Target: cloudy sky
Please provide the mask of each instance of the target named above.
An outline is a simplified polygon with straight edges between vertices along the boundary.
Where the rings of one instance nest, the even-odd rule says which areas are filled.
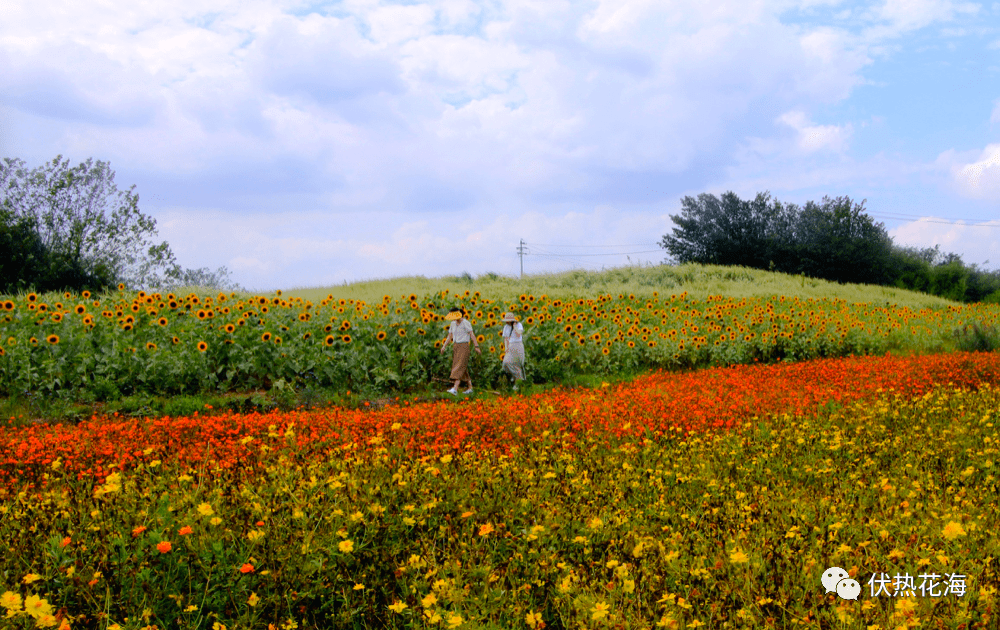
[[[861,201],[901,245],[940,246],[988,269],[1000,266],[1000,3],[941,0],[888,0],[866,3],[814,0],[437,0],[428,2],[248,0],[14,0],[0,22],[0,154],[38,166],[60,154],[76,163],[91,157],[110,162],[120,189],[136,184],[141,203],[186,268],[228,266],[234,280],[249,288],[268,289],[410,275],[518,273],[518,242],[525,240],[525,273],[660,262],[665,254],[655,245],[671,228],[683,196],[732,190],[745,199],[766,190],[782,201],[798,203],[844,194]]]

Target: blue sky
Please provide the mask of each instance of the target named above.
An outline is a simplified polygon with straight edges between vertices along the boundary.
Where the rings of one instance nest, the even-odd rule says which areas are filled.
[[[526,273],[661,262],[664,255],[654,244],[671,229],[683,196],[732,190],[745,199],[766,190],[779,200],[798,203],[844,194],[860,201],[900,245],[934,246],[991,269],[1000,267],[1000,4],[940,0],[724,2],[489,0],[295,2],[268,0],[176,0],[172,2],[42,2],[15,2],[0,25],[0,155],[39,165],[60,154],[76,163],[90,157],[110,162],[120,189],[135,184],[141,203],[186,268],[228,266],[234,280],[249,288],[270,289],[409,275],[517,273],[519,239],[527,242]]]

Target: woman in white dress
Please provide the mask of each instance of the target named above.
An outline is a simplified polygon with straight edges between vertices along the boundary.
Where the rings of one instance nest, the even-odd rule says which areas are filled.
[[[466,319],[464,310],[459,308],[452,308],[444,319],[451,322],[448,335],[440,350],[443,354],[449,344],[453,344],[453,358],[450,376],[453,381],[453,387],[447,392],[453,395],[457,395],[462,382],[468,382],[468,389],[463,392],[468,395],[474,392],[468,366],[471,353],[470,345],[474,345],[476,352],[481,354],[477,338],[470,322]]]
[[[505,324],[503,328],[502,335],[504,341],[505,353],[503,364],[503,369],[512,376],[515,382],[513,389],[518,390],[517,382],[524,379],[524,366],[525,356],[523,342],[523,326],[513,313],[508,312],[503,315],[502,320]]]

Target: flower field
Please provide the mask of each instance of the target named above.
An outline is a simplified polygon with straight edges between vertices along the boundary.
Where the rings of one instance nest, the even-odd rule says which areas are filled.
[[[5,627],[140,628],[656,628],[995,628],[1000,572],[997,417],[1000,412],[1000,353],[953,353],[906,357],[868,356],[715,368],[687,373],[655,372],[628,382],[591,389],[558,389],[528,397],[394,405],[377,411],[334,409],[243,416],[226,413],[136,421],[105,417],[72,425],[13,426],[0,435],[0,605]],[[824,591],[820,577],[831,566],[842,567],[863,586],[856,602]],[[917,577],[875,593],[878,575]],[[927,313],[923,322],[956,315]]]
[[[1000,306],[981,304],[919,309],[824,299],[785,297],[731,299],[719,296],[694,301],[685,292],[668,296],[604,295],[591,299],[555,299],[527,294],[509,303],[474,293],[386,296],[378,304],[328,297],[316,304],[303,299],[229,294],[179,296],[120,292],[105,295],[29,294],[0,299],[0,396],[30,393],[69,400],[106,400],[136,393],[171,395],[267,388],[280,380],[292,385],[371,394],[405,391],[448,373],[448,359],[436,351],[445,336],[442,316],[452,305],[465,307],[484,347],[484,360],[472,366],[475,379],[494,388],[501,380],[500,314],[508,310],[518,313],[526,328],[529,380],[555,382],[574,374],[631,374],[650,369],[674,369],[882,353],[891,350],[926,352],[954,348],[955,333],[973,326],[996,330]]]

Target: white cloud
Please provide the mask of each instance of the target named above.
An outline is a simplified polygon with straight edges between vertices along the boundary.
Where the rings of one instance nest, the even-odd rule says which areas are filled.
[[[974,198],[1000,200],[1000,144],[991,144],[984,149],[976,161],[962,165],[957,165],[952,168],[952,175],[962,194]]]
[[[884,4],[878,9],[877,13],[880,18],[889,22],[894,30],[901,32],[919,29],[935,22],[952,20],[956,13],[974,14],[978,12],[979,6],[972,3],[960,3],[949,0],[886,0]]]
[[[800,111],[785,112],[776,120],[794,129],[797,133],[797,143],[799,148],[806,153],[810,153],[821,150],[829,150],[837,152],[842,152],[846,150],[854,127],[849,123],[843,126],[831,125],[814,125],[810,123],[806,115]]]
[[[966,264],[982,264],[989,260],[988,268],[995,268],[1000,261],[998,254],[1000,250],[1000,221],[996,220],[974,224],[950,223],[946,220],[932,216],[928,216],[916,221],[906,223],[890,230],[889,234],[897,245],[923,248],[939,246],[943,253],[959,253]]]

